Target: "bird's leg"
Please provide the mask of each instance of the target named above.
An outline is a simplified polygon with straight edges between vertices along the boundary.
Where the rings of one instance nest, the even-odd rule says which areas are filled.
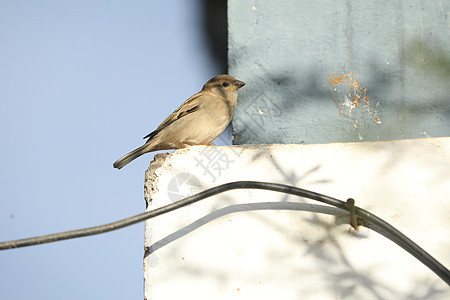
[[[213,143],[199,144],[198,144],[188,141],[183,141],[183,143],[188,145],[191,146],[201,145],[208,146],[217,146]]]
[[[186,144],[190,146],[194,146],[198,144],[195,144],[195,143],[188,141],[183,141],[183,144]]]

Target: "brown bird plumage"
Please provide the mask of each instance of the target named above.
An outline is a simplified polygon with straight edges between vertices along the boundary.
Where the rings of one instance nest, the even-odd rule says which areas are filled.
[[[223,132],[231,120],[236,105],[239,88],[243,87],[246,84],[229,75],[218,75],[209,80],[203,87],[201,91],[188,99],[166,119],[162,123],[156,130],[144,137],[149,139],[145,144],[120,158],[113,164],[114,168],[120,169],[138,157],[146,153],[159,150],[178,149],[196,145],[205,145],[209,144]]]

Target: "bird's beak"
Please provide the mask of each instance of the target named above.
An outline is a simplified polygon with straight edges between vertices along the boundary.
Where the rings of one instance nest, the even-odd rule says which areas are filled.
[[[238,80],[236,80],[234,84],[236,88],[236,90],[244,86],[246,83],[242,81]]]

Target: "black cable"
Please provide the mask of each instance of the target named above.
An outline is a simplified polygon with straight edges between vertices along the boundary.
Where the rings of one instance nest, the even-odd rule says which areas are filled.
[[[139,214],[135,216],[107,224],[78,230],[69,231],[53,234],[30,238],[4,242],[0,242],[0,250],[10,249],[53,242],[68,239],[99,234],[126,227],[194,203],[217,194],[227,191],[237,189],[260,189],[280,192],[294,195],[319,201],[336,207],[349,212],[349,207],[347,203],[337,199],[317,193],[299,188],[282,184],[251,181],[239,181],[229,183],[214,187],[160,208]],[[379,228],[378,232],[393,241],[424,264],[449,285],[450,285],[450,271],[419,246],[392,226],[377,216],[365,210],[355,206],[355,213],[359,218],[357,223],[369,228],[374,227]]]

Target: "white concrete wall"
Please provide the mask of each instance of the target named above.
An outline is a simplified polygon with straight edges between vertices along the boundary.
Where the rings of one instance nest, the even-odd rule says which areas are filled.
[[[395,244],[371,230],[363,228],[358,234],[349,228],[347,213],[310,200],[269,191],[241,190],[228,192],[150,220],[146,224],[146,255],[144,260],[145,292],[146,299],[406,299],[414,298],[431,299],[450,299],[450,289],[443,281],[413,257]],[[450,137],[398,141],[311,145],[279,145],[212,147],[194,147],[176,151],[166,157],[160,154],[146,173],[145,194],[151,210],[205,189],[231,181],[252,180],[282,183],[316,191],[345,201],[349,197],[356,199],[356,205],[371,211],[396,227],[446,266],[450,267],[450,220]]]

